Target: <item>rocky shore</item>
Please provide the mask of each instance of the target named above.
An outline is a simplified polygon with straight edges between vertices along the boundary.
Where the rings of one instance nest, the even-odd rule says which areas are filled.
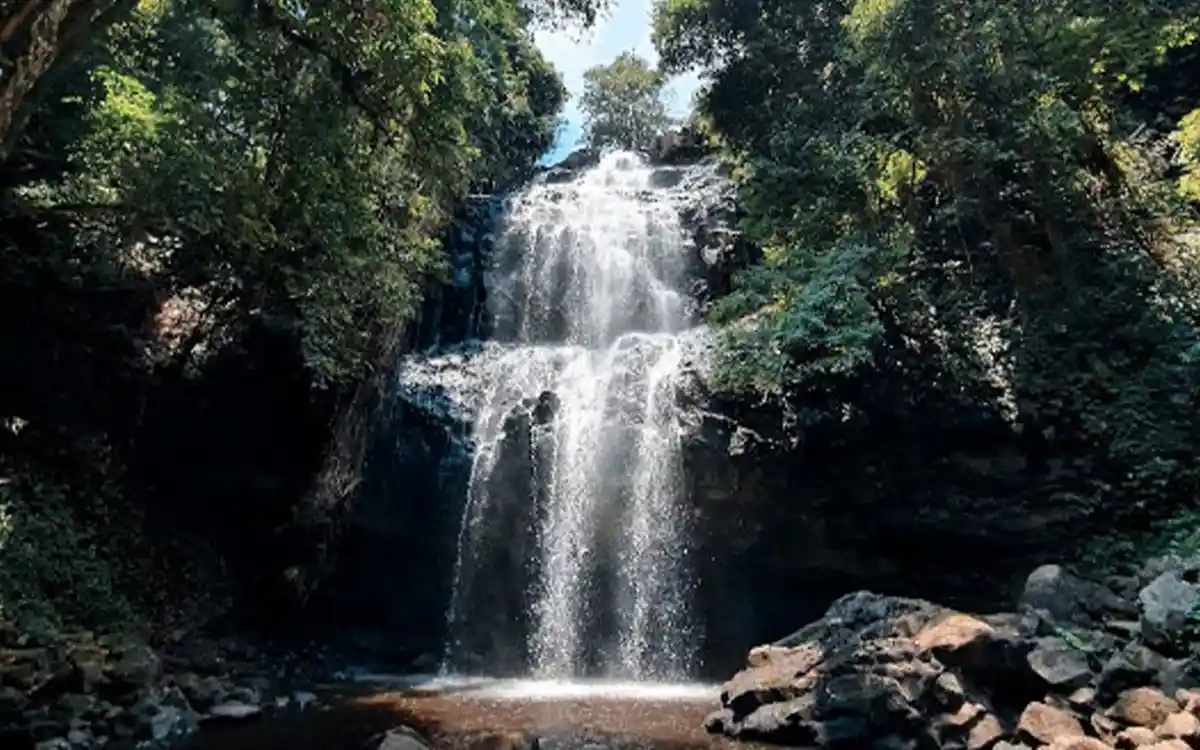
[[[0,746],[8,750],[74,750],[167,747],[206,724],[247,721],[281,709],[305,710],[317,706],[317,695],[298,687],[306,682],[303,672],[319,661],[313,654],[270,654],[244,642],[229,640],[188,640],[153,648],[143,640],[124,634],[82,632],[36,637],[0,623]]]
[[[1029,576],[1015,612],[974,616],[926,601],[858,592],[837,599],[823,618],[776,643],[751,650],[745,667],[723,686],[720,709],[705,720],[709,732],[735,739],[827,748],[998,750],[1104,750],[1115,747],[1178,750],[1200,747],[1200,560],[1167,557],[1128,574],[1091,582],[1053,564],[1040,567]]]

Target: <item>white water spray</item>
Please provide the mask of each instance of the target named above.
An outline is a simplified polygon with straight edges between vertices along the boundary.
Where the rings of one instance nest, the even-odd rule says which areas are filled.
[[[593,671],[620,679],[682,679],[693,670],[697,643],[692,624],[687,509],[682,506],[680,420],[676,397],[687,318],[682,288],[688,251],[673,192],[652,186],[653,172],[634,155],[615,154],[567,184],[536,184],[513,201],[487,286],[496,342],[472,359],[471,371],[478,388],[473,435],[475,453],[459,546],[450,619],[451,634],[471,628],[467,605],[487,591],[492,574],[481,551],[488,542],[496,499],[491,484],[514,411],[544,409],[530,448],[532,462],[542,467],[535,496],[533,582],[525,598],[529,623],[526,650],[534,678],[574,678]]]

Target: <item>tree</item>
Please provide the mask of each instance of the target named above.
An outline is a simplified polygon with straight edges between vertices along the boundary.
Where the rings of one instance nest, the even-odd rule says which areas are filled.
[[[670,127],[673,121],[667,112],[664,96],[665,77],[632,52],[624,52],[609,65],[595,66],[584,73],[584,89],[581,105],[584,115],[584,141],[589,147],[602,150],[612,148],[630,150],[638,150],[650,147],[654,139]]]
[[[718,385],[733,391],[765,392],[792,405],[814,424],[833,424],[843,409],[876,400],[880,413],[915,420],[932,411],[986,417],[1002,433],[1056,435],[1054,448],[1083,469],[1062,482],[1064,497],[1121,497],[1122,509],[1161,507],[1164,493],[1188,503],[1198,473],[1178,457],[1195,454],[1197,389],[1184,353],[1200,335],[1200,287],[1194,276],[1196,249],[1177,237],[1192,218],[1181,195],[1194,186],[1196,116],[1180,117],[1200,101],[1172,102],[1166,128],[1158,122],[1164,111],[1134,113],[1130,98],[1152,110],[1163,79],[1195,80],[1195,65],[1169,68],[1169,53],[1198,44],[1200,2],[1102,4],[1091,0],[1024,0],[1007,4],[974,0],[657,0],[654,38],[665,73],[701,68],[710,82],[700,105],[735,163],[746,232],[763,248],[764,262],[738,278],[735,292],[714,307],[718,323],[728,323]],[[1171,165],[1171,131],[1178,126],[1179,164]]]
[[[24,174],[10,194],[20,215],[69,219],[57,248],[88,268],[128,264],[130,247],[139,247],[139,272],[172,304],[184,299],[195,324],[171,358],[186,365],[194,352],[215,350],[216,339],[233,340],[247,323],[263,320],[294,335],[319,382],[354,382],[376,337],[398,329],[417,306],[422,285],[441,268],[440,232],[449,211],[466,192],[521,174],[549,147],[565,94],[561,81],[537,51],[518,5],[510,0],[411,0],[401,3],[330,3],[310,6],[303,13],[273,0],[141,0],[131,14],[111,26],[106,42],[94,45],[61,77],[31,121],[31,147],[13,155],[13,173]],[[57,165],[30,171],[16,167],[50,153]],[[39,256],[10,248],[29,260]]]
[[[66,65],[82,50],[89,39],[129,13],[136,4],[136,0],[15,0],[0,12],[0,148],[0,161],[10,151],[23,129],[31,109],[55,71]]]

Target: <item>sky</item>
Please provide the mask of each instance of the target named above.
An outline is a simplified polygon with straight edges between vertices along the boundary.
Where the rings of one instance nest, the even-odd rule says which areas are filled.
[[[545,159],[546,164],[557,162],[574,150],[582,132],[578,101],[582,90],[584,70],[596,65],[609,63],[622,52],[631,50],[656,65],[657,59],[651,40],[651,11],[653,0],[616,0],[607,17],[599,20],[594,28],[586,32],[571,30],[554,32],[540,31],[536,34],[537,45],[563,77],[572,97],[563,114],[568,123],[560,134],[555,148]],[[668,89],[668,101],[672,114],[679,116],[688,113],[692,96],[698,85],[698,78],[694,73],[672,79]]]

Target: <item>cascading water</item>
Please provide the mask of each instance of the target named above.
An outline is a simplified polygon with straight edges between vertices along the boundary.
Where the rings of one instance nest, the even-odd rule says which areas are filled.
[[[489,637],[478,632],[500,614],[522,632],[521,663],[537,678],[566,678],[594,675],[624,679],[683,679],[693,672],[698,643],[692,625],[688,509],[682,504],[681,421],[675,392],[689,338],[685,284],[689,251],[679,215],[678,190],[654,186],[655,172],[632,154],[614,154],[568,183],[537,183],[509,203],[504,232],[493,255],[487,286],[493,340],[448,368],[427,359],[403,370],[400,379],[411,391],[432,380],[443,390],[448,370],[471,385],[458,390],[471,393],[473,458],[448,618],[447,670],[488,667],[470,661]],[[524,454],[521,473],[507,469],[506,451]]]

